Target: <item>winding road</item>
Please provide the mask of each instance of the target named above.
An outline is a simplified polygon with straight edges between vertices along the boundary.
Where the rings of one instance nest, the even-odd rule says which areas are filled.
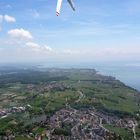
[[[133,128],[132,129],[134,137],[134,140],[137,140],[136,133],[136,128],[137,124],[133,123]]]
[[[76,103],[80,102],[81,99],[86,97],[85,96],[81,91],[78,91],[79,95],[80,94],[79,98],[75,101]]]

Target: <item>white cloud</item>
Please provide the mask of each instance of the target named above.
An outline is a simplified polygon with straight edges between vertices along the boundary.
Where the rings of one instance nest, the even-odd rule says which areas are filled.
[[[0,22],[1,22],[5,21],[9,23],[14,22],[16,22],[16,19],[14,17],[7,15],[0,15]]]
[[[33,49],[37,50],[41,48],[39,44],[32,42],[27,42],[26,45],[28,47],[32,49]]]
[[[140,54],[140,49],[136,47],[132,48],[134,49],[128,47],[126,48],[115,48],[110,47],[106,48],[97,48],[99,47],[93,48],[78,48],[63,50],[60,49],[56,50],[44,45],[40,45],[36,43],[32,42],[26,42],[25,44],[21,44],[24,46],[18,47],[21,45],[17,45],[17,47],[15,48],[4,48],[3,46],[3,50],[0,51],[0,61],[4,60],[11,61],[12,59],[15,61],[21,61],[23,60],[27,62],[30,61],[36,61],[49,60],[58,62],[82,62],[103,61],[113,60],[118,61],[129,60],[140,60],[140,59],[138,59]],[[1,40],[0,43],[1,45]]]
[[[4,15],[3,17],[5,21],[9,23],[12,22],[16,22],[16,19],[13,17],[8,15]]]
[[[44,49],[47,51],[52,52],[54,50],[52,48],[48,46],[44,46]]]
[[[13,29],[8,31],[8,35],[9,35],[14,38],[19,39],[24,39],[22,40],[27,39],[28,40],[33,38],[32,34],[27,30],[25,30],[21,28],[19,29]]]
[[[14,17],[7,15],[0,15],[0,23],[5,22],[3,21],[10,23],[12,22],[16,22],[16,19]],[[1,32],[1,28],[0,26],[0,30]]]
[[[25,46],[33,50],[34,51],[41,51],[48,52],[52,52],[53,50],[51,47],[47,46],[42,46],[36,43],[32,42],[28,42],[24,45],[27,45]]]

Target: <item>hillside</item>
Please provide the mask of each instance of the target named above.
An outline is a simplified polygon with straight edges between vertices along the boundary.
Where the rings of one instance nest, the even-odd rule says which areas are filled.
[[[123,139],[128,140],[135,140],[140,138],[140,96],[137,91],[127,86],[113,77],[100,75],[93,69],[23,69],[12,69],[8,68],[7,70],[0,69],[0,139],[5,140],[6,138],[19,140],[26,139],[52,139],[59,140],[57,139],[72,140],[76,139],[113,140],[119,140]]]

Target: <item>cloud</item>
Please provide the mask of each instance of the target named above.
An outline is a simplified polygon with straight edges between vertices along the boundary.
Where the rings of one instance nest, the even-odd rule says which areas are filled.
[[[33,50],[34,51],[39,51],[52,52],[54,50],[50,47],[45,45],[46,46],[42,46],[36,43],[32,42],[28,42],[24,45],[27,47]]]
[[[0,15],[0,22],[3,22],[4,21],[9,23],[14,22],[16,22],[16,19],[14,17],[7,15]]]
[[[3,17],[5,21],[9,23],[12,22],[16,22],[16,19],[13,17],[8,15],[4,15]]]
[[[53,50],[52,48],[48,46],[44,46],[44,49],[50,52],[54,51]]]
[[[9,35],[14,38],[17,39],[24,39],[22,40],[26,39],[24,40],[28,39],[27,40],[33,39],[33,37],[31,33],[27,30],[25,30],[21,28],[19,29],[13,29],[8,31],[8,35]]]
[[[27,46],[29,50],[30,49],[34,51],[39,51],[41,48],[39,44],[32,42],[28,42],[25,44],[26,48]]]
[[[16,19],[14,17],[7,15],[0,15],[0,23],[4,22],[4,21],[9,23],[16,22]],[[2,29],[0,25],[0,27],[0,32]]]

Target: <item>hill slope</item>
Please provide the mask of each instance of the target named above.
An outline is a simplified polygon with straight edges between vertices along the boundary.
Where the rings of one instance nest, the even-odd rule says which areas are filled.
[[[1,139],[5,139],[7,137],[17,139],[34,139],[38,137],[52,139],[84,139],[93,139],[97,140],[104,139],[121,139],[123,138],[127,140],[138,139],[140,136],[140,116],[139,118],[140,110],[140,96],[137,91],[125,85],[121,82],[113,77],[100,75],[93,69],[46,69],[32,70],[34,69],[26,70],[12,69],[0,75],[0,135]]]

